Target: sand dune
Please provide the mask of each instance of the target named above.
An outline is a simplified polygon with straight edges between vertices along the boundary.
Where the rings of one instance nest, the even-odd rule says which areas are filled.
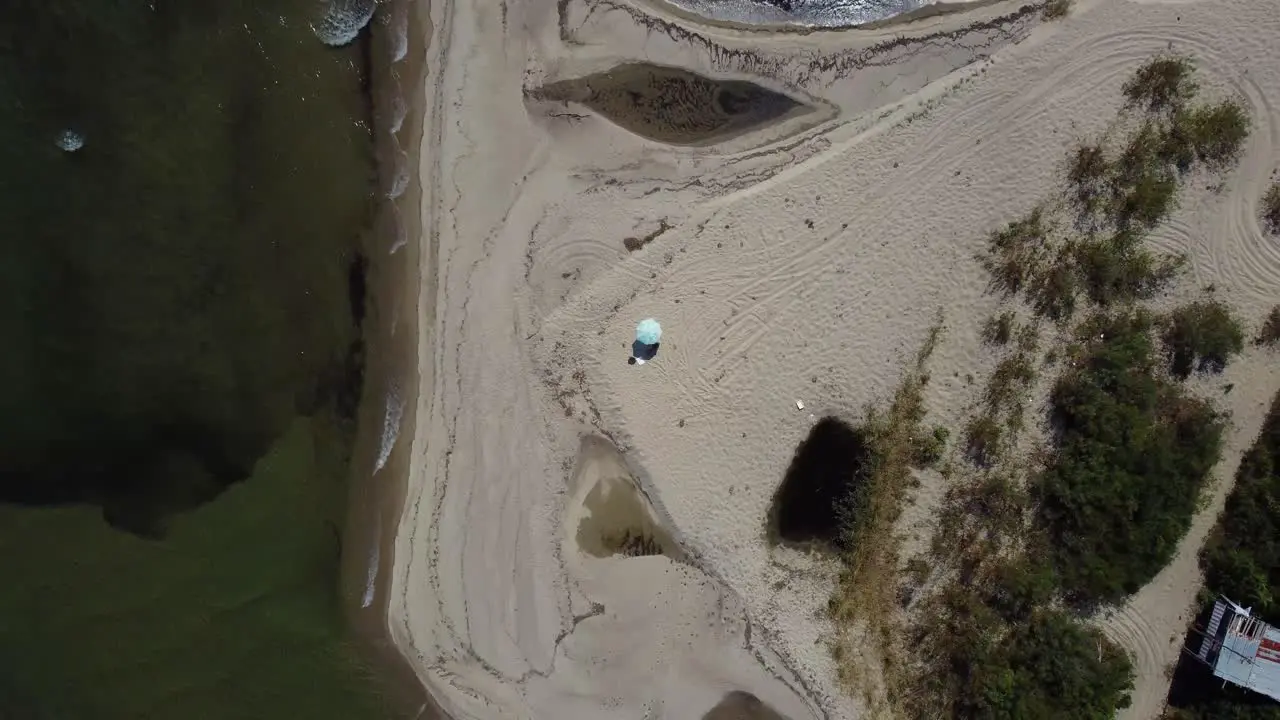
[[[1164,249],[1189,252],[1193,269],[1179,293],[1211,284],[1247,318],[1259,317],[1280,295],[1280,247],[1256,226],[1256,198],[1280,159],[1280,23],[1270,0],[1208,0],[1176,4],[1084,0],[1066,20],[1042,25],[1037,9],[1007,2],[878,29],[772,34],[702,24],[654,5],[605,0],[460,3],[433,1],[422,158],[424,311],[408,496],[396,544],[390,618],[393,635],[441,705],[456,718],[692,718],[738,705],[795,719],[860,717],[863,703],[837,688],[824,611],[834,567],[814,556],[765,546],[763,524],[769,499],[815,416],[850,414],[887,397],[940,310],[948,328],[930,363],[929,422],[958,422],[974,390],[962,378],[983,364],[978,327],[996,305],[974,256],[987,232],[1052,191],[1070,142],[1101,131],[1121,103],[1120,84],[1140,61],[1169,47],[1194,56],[1209,90],[1242,96],[1256,121],[1244,161],[1219,190],[1198,186],[1155,240]],[[691,145],[667,145],[641,137],[581,104],[550,100],[540,89],[645,61],[714,79],[746,81],[813,107]],[[1250,356],[1228,371],[1235,427],[1214,502],[1202,513],[1175,563],[1104,625],[1138,657],[1141,677],[1129,718],[1154,718],[1198,577],[1194,556],[1280,376],[1262,356]],[[666,332],[659,357],[642,367],[626,364],[635,321],[659,317]],[[926,542],[940,487],[927,481],[902,522],[909,544]],[[628,531],[652,537],[652,545],[613,542]],[[626,498],[626,512],[601,509],[611,492]]]

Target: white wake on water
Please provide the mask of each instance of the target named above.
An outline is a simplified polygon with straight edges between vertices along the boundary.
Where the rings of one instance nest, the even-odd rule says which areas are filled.
[[[405,404],[398,385],[393,382],[386,397],[384,421],[379,452],[375,462],[374,474],[381,470],[385,465],[393,449],[398,436]]]
[[[380,530],[381,522],[380,518],[375,522],[373,542],[371,546],[364,593],[362,597],[361,608],[367,608],[371,606],[375,598],[376,582],[380,561],[380,547],[381,535]]]
[[[377,7],[377,0],[321,0],[324,7],[322,19],[311,27],[320,40],[326,44],[335,47],[345,45],[353,41],[372,18]]]

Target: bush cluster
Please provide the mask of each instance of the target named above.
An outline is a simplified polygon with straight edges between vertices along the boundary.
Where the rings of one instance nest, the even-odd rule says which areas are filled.
[[[1272,184],[1261,199],[1261,219],[1267,232],[1273,235],[1280,235],[1280,182]]]
[[[1270,623],[1280,623],[1280,506],[1274,499],[1280,495],[1280,394],[1276,394],[1259,438],[1243,458],[1223,511],[1201,554],[1200,564],[1205,576],[1205,605],[1220,593],[1246,606]],[[1280,720],[1280,708],[1270,698],[1229,686],[1223,687],[1220,681],[1206,677],[1207,672],[1194,668],[1176,675],[1171,697],[1178,697],[1181,707],[1169,713],[1170,720]],[[1193,643],[1200,636],[1192,632]]]
[[[1255,342],[1260,345],[1273,345],[1280,341],[1280,305],[1276,305],[1271,309],[1263,323]]]
[[[1137,106],[1149,111],[1168,111],[1180,109],[1196,93],[1198,86],[1194,79],[1194,66],[1188,58],[1173,56],[1159,56],[1147,62],[1123,85],[1123,91],[1130,105]]]
[[[1139,310],[1094,317],[1082,326],[1082,349],[1075,368],[1059,379],[1050,398],[1057,441],[1048,465],[1034,484],[1038,521],[1050,539],[1050,557],[1068,599],[1084,604],[1117,601],[1137,590],[1167,563],[1190,524],[1203,486],[1219,455],[1224,421],[1205,403],[1189,396],[1158,372],[1153,319]]]
[[[1068,158],[1066,173],[1083,238],[1056,243],[1049,238],[1055,227],[1041,208],[993,233],[980,260],[991,275],[993,288],[1008,296],[1022,295],[1039,315],[1061,322],[1073,317],[1080,292],[1100,306],[1149,298],[1169,281],[1184,265],[1184,258],[1158,255],[1141,247],[1144,235],[1173,213],[1182,177],[1198,163],[1219,171],[1239,157],[1251,123],[1243,105],[1234,99],[1212,104],[1191,104],[1197,90],[1190,61],[1175,57],[1157,57],[1141,67],[1123,88],[1129,104],[1146,112],[1139,127],[1112,158],[1101,143],[1083,143]],[[1274,216],[1276,227],[1280,228],[1280,192],[1279,188],[1263,202],[1263,218]]]
[[[1229,359],[1240,352],[1244,345],[1244,331],[1226,304],[1215,300],[1204,300],[1183,306],[1174,311],[1166,321],[1163,339],[1170,364],[1170,370],[1176,377],[1187,378],[1193,371],[1217,373],[1222,371]]]
[[[1280,623],[1280,506],[1274,498],[1280,497],[1280,393],[1272,401],[1271,409],[1259,438],[1243,459],[1237,472],[1236,483],[1228,498],[1219,523],[1207,543],[1201,558],[1208,588],[1253,609],[1272,622]]]
[[[935,630],[919,640],[935,652],[936,669],[923,682],[944,688],[934,696],[948,698],[947,706],[916,710],[918,715],[949,718],[1035,718],[1066,717],[1102,720],[1112,719],[1116,710],[1128,706],[1134,675],[1129,658],[1097,630],[1083,625],[1066,612],[1046,607],[1055,589],[1052,574],[1046,566],[1029,560],[1007,562],[979,582],[951,587],[939,601]]]
[[[1045,5],[1043,11],[1043,18],[1046,20],[1056,20],[1066,17],[1069,13],[1072,4],[1072,0],[1048,0]]]

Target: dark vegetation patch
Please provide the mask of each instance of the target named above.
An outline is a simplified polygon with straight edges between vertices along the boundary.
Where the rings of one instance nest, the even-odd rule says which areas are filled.
[[[1090,301],[1099,306],[1106,306],[1136,300],[1149,299],[1175,277],[1185,264],[1183,256],[1160,256],[1140,246],[1141,237],[1127,232],[1120,232],[1104,238],[1081,241],[1073,247],[1074,263],[1073,267]]]
[[[1026,324],[1016,330],[1016,348],[1000,360],[987,383],[979,411],[965,426],[965,456],[978,467],[990,468],[1004,456],[1008,439],[1022,429],[1026,394],[1036,377],[1036,365],[1033,359],[1038,346],[1037,328],[1032,324]],[[1008,331],[1010,338],[1015,335],[1012,327]]]
[[[1200,560],[1206,577],[1206,586],[1216,593],[1221,593],[1254,610],[1272,623],[1280,624],[1280,505],[1275,501],[1280,495],[1280,393],[1273,400],[1259,437],[1243,458],[1236,476],[1236,483],[1228,497],[1219,522],[1206,544]]]
[[[1135,73],[1123,86],[1123,91],[1130,104],[1150,111],[1171,111],[1183,107],[1188,100],[1196,94],[1198,85],[1194,79],[1194,66],[1188,58],[1173,56],[1160,56],[1149,61],[1138,69]]]
[[[1011,340],[1014,326],[1016,321],[1016,314],[1012,311],[1005,311],[989,318],[984,325],[981,335],[985,343],[992,345],[1005,345]]]
[[[808,106],[788,96],[746,81],[711,79],[682,69],[643,63],[620,65],[606,72],[546,85],[531,94],[538,99],[583,104],[629,131],[650,139],[671,144],[699,144],[719,141],[768,124],[796,112],[808,110]]]
[[[1250,120],[1245,108],[1234,99],[1211,105],[1191,108],[1179,121],[1198,159],[1215,168],[1220,168],[1238,160],[1250,128]]]
[[[640,237],[625,237],[623,242],[625,249],[629,252],[634,252],[641,249],[671,228],[668,222],[668,219],[664,217],[659,222],[659,227],[652,232]]]
[[[955,577],[926,601],[905,642],[917,649],[918,667],[897,681],[910,718],[1035,718],[1042,717],[1111,718],[1116,709],[1126,707],[1133,682],[1133,668],[1124,653],[1100,632],[1079,622],[1071,613],[1053,606],[1061,588],[1042,535],[1029,525],[1033,505],[1016,472],[1002,466],[975,475],[949,488],[930,552],[935,561],[949,568]]]
[[[1274,345],[1280,341],[1280,305],[1276,305],[1270,310],[1263,323],[1258,336],[1255,340],[1256,344],[1263,345]]]
[[[1266,231],[1273,235],[1280,235],[1280,181],[1271,185],[1261,198],[1261,205],[1260,212],[1262,223]]]
[[[1205,587],[1200,596],[1201,610],[1186,638],[1190,649],[1198,649],[1201,636],[1197,629],[1207,624],[1209,610],[1216,595],[1223,595],[1253,610],[1255,615],[1272,624],[1280,624],[1280,505],[1275,501],[1280,495],[1280,393],[1274,397],[1259,437],[1242,459],[1224,508],[1201,553],[1200,564],[1205,576]],[[1169,699],[1175,708],[1167,717],[1171,720],[1277,720],[1280,716],[1280,707],[1270,698],[1229,685],[1211,676],[1208,669],[1185,654],[1174,676]]]
[[[1198,105],[1191,104],[1197,88],[1189,60],[1163,56],[1147,63],[1123,87],[1130,104],[1147,113],[1136,131],[1130,134],[1113,158],[1101,142],[1083,142],[1069,154],[1066,171],[1075,218],[1072,225],[1079,235],[1062,238],[1057,224],[1041,206],[992,234],[980,261],[992,276],[992,287],[1006,296],[1021,296],[1041,316],[1061,323],[1070,320],[1078,307],[1077,297],[1083,293],[1092,304],[1103,307],[1147,299],[1161,290],[1183,268],[1185,258],[1157,254],[1143,247],[1144,235],[1174,211],[1181,179],[1199,163],[1212,170],[1222,170],[1238,158],[1249,131],[1249,119],[1242,105],[1234,100]]]
[[[1043,17],[1046,20],[1055,20],[1063,18],[1068,15],[1072,5],[1072,0],[1049,0],[1044,4]]]
[[[976,465],[948,488],[928,557],[939,570],[904,644],[915,649],[912,669],[891,680],[909,717],[917,718],[1110,718],[1128,703],[1134,677],[1129,658],[1098,631],[1080,622],[1073,611],[1119,600],[1144,584],[1167,563],[1190,524],[1209,474],[1219,458],[1224,421],[1208,404],[1192,397],[1164,369],[1166,353],[1156,338],[1162,332],[1189,366],[1221,367],[1239,348],[1238,328],[1225,310],[1210,303],[1193,304],[1160,321],[1133,305],[1156,294],[1182,268],[1184,258],[1157,254],[1142,247],[1145,234],[1172,213],[1181,181],[1199,164],[1218,172],[1239,156],[1249,123],[1239,103],[1192,106],[1196,85],[1189,60],[1162,56],[1142,66],[1123,88],[1130,107],[1140,113],[1137,128],[1112,151],[1101,141],[1078,145],[1066,162],[1067,203],[1046,202],[992,234],[979,260],[991,275],[991,291],[1025,302],[1037,315],[1066,327],[1081,306],[1092,311],[1074,330],[1070,346],[1049,349],[1064,374],[1055,380],[1049,399],[1050,448],[1025,458],[1005,452],[1019,437],[1024,396],[1038,369],[1035,328],[991,318],[983,329],[984,342],[1004,348],[1016,336],[1017,348],[1003,354],[967,427],[964,450]],[[928,560],[915,558],[906,595],[912,603],[930,573]]]
[[[800,445],[774,498],[770,513],[770,536],[776,540],[801,543],[817,541],[846,551],[857,533],[856,522],[867,506],[869,489],[867,477],[872,465],[871,442],[866,427],[854,427],[835,417],[824,417],[815,424],[806,438]]]
[[[1052,418],[1057,437],[1049,464],[1034,485],[1039,521],[1050,539],[1050,557],[1067,598],[1086,604],[1117,601],[1138,589],[1167,563],[1190,523],[1205,482],[1218,459],[1224,422],[1205,402],[1189,397],[1182,388],[1164,379],[1158,370],[1152,318],[1139,310],[1092,317],[1080,330],[1081,346],[1073,368],[1059,379],[1051,395]]]
[[[1244,331],[1226,304],[1215,300],[1204,300],[1191,303],[1175,310],[1165,322],[1163,340],[1169,360],[1171,372],[1177,377],[1186,378],[1193,372],[1220,373],[1231,358],[1242,350],[1244,345]]]
[[[967,586],[957,583],[935,598],[929,609],[934,623],[920,625],[922,632],[911,640],[932,653],[931,666],[918,679],[930,692],[915,691],[910,697],[914,717],[949,718],[1071,718],[1110,720],[1118,708],[1128,707],[1134,672],[1126,655],[1097,630],[1083,625],[1066,612],[1044,608],[1053,591],[1051,577],[1041,568],[1025,565],[1003,566],[989,577],[969,578]]]

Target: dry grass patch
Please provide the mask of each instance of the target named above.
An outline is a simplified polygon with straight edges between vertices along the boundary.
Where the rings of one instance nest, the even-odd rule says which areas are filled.
[[[920,425],[924,414],[923,389],[928,380],[926,364],[942,332],[941,320],[935,325],[907,371],[886,410],[869,412],[865,426],[869,440],[871,460],[857,522],[849,525],[853,536],[844,543],[843,566],[828,608],[837,629],[833,650],[838,664],[841,683],[851,689],[860,690],[874,706],[874,676],[889,676],[900,662],[895,648],[896,625],[893,618],[899,584],[899,541],[894,529],[909,489],[916,485],[911,469],[920,461],[920,438],[931,434]]]

